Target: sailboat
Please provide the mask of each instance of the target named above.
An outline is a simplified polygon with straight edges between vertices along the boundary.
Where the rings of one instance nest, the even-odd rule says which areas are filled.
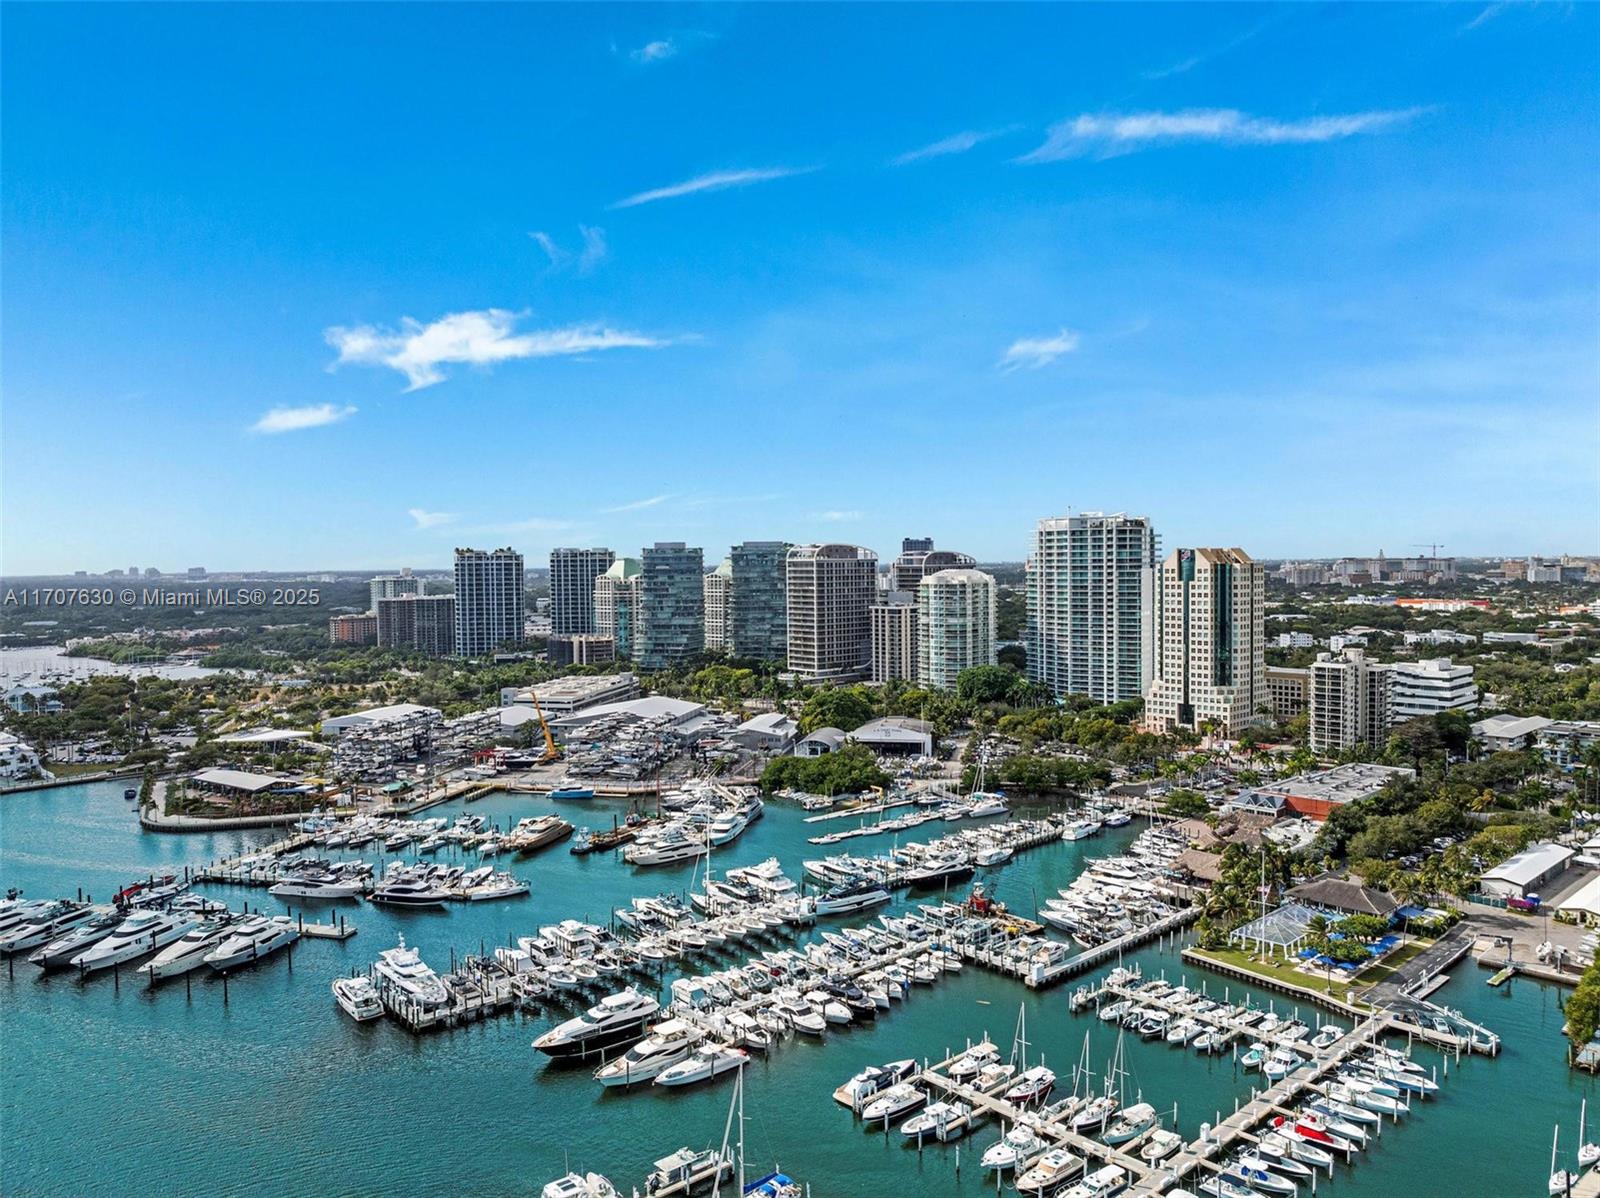
[[[1592,1167],[1600,1161],[1600,1143],[1585,1142],[1586,1114],[1586,1097],[1582,1102],[1580,1108],[1580,1121],[1578,1135],[1577,1160],[1580,1170]]]
[[[1569,1194],[1572,1187],[1576,1185],[1580,1179],[1578,1174],[1557,1169],[1557,1162],[1559,1131],[1559,1125],[1556,1125],[1552,1140],[1551,1160],[1548,1193],[1553,1196]]]
[[[1012,1060],[1018,1071],[1015,1081],[1004,1093],[1004,1099],[1020,1106],[1026,1106],[1042,1102],[1047,1098],[1056,1080],[1056,1073],[1044,1066],[1042,1058],[1039,1064],[1031,1068],[1027,1066],[1026,1055],[1028,1044],[1026,1037],[1026,1007],[1023,1003],[1019,1008],[1019,1016],[1014,1041]]]
[[[810,1191],[777,1169],[751,1182],[746,1183],[746,1158],[744,1134],[744,1081],[745,1071],[742,1066],[736,1073],[735,1087],[721,1148],[722,1159],[729,1159],[729,1139],[737,1119],[737,1140],[732,1156],[734,1163],[733,1174],[737,1188],[733,1193],[738,1198],[801,1198]],[[711,1198],[723,1198],[723,1176],[719,1173],[711,1191]]]

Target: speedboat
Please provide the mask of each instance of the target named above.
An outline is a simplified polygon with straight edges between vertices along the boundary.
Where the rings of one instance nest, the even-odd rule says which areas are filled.
[[[1111,1146],[1119,1145],[1137,1138],[1158,1123],[1158,1117],[1153,1105],[1140,1102],[1125,1108],[1118,1117],[1111,1122],[1101,1137],[1104,1143]]]
[[[1017,1123],[1001,1139],[986,1150],[980,1161],[981,1168],[1004,1172],[1014,1169],[1019,1162],[1032,1155],[1045,1145],[1035,1130],[1026,1124]]]
[[[1117,1165],[1107,1165],[1090,1174],[1080,1183],[1067,1192],[1062,1198],[1110,1198],[1126,1189],[1128,1180],[1126,1171]]]
[[[288,946],[300,938],[300,932],[288,916],[272,917],[252,917],[231,929],[231,934],[203,957],[204,962],[217,972],[225,972],[233,968],[248,964]]]
[[[1055,1072],[1042,1065],[1026,1069],[1007,1090],[1004,1095],[1005,1100],[1021,1106],[1043,1102],[1053,1088],[1056,1080]]]
[[[534,1048],[552,1057],[569,1057],[589,1055],[638,1038],[641,1030],[660,1010],[659,1001],[630,987],[606,997],[579,1016],[568,1020],[538,1037],[533,1043]]]
[[[857,1112],[880,1093],[893,1085],[908,1079],[916,1069],[916,1062],[911,1058],[878,1066],[871,1066],[854,1075],[850,1080],[835,1090],[834,1095],[835,1100]]]
[[[970,1127],[971,1106],[963,1102],[940,1102],[931,1103],[904,1123],[900,1129],[902,1135],[908,1138],[919,1138],[930,1135],[942,1141],[953,1139],[965,1133]]]
[[[1239,1182],[1252,1189],[1266,1193],[1286,1195],[1296,1193],[1297,1183],[1289,1178],[1261,1167],[1257,1167],[1240,1160],[1227,1165],[1224,1169],[1222,1176],[1230,1180]]]
[[[1016,1178],[1015,1186],[1019,1193],[1033,1195],[1049,1195],[1055,1193],[1083,1172],[1086,1167],[1084,1158],[1064,1148],[1053,1148],[1045,1153],[1033,1166]]]
[[[162,950],[152,959],[139,967],[139,972],[158,979],[184,974],[204,964],[206,956],[229,934],[231,920],[202,922]]]
[[[807,1002],[794,993],[780,996],[773,1009],[775,1013],[786,1020],[796,1031],[819,1036],[825,1032],[826,1022],[822,1015]]]
[[[1184,1144],[1182,1136],[1176,1132],[1165,1128],[1156,1128],[1139,1148],[1138,1153],[1139,1157],[1148,1164],[1155,1165],[1178,1151]]]
[[[861,1112],[863,1119],[870,1123],[882,1120],[886,1123],[911,1112],[928,1102],[927,1093],[908,1081],[893,1085],[865,1106]]]
[[[364,1023],[383,1014],[383,1002],[378,997],[378,988],[372,984],[372,978],[333,978],[333,1001],[339,1004],[339,1009],[358,1023]]]
[[[745,1050],[726,1044],[719,1043],[700,1046],[688,1057],[663,1069],[654,1079],[654,1084],[664,1086],[681,1086],[709,1080],[726,1072],[741,1068],[748,1062],[749,1056]]]
[[[425,1007],[446,1006],[450,1001],[449,992],[437,974],[423,962],[415,949],[407,947],[402,936],[397,947],[380,952],[378,961],[374,964],[375,980],[380,988],[392,988],[409,1003]]]
[[[1014,849],[1010,845],[1001,843],[990,845],[977,851],[974,857],[975,864],[981,867],[994,867],[1008,862],[1014,856]]]
[[[70,964],[87,973],[106,968],[155,952],[181,937],[198,922],[194,917],[145,910],[127,918],[110,934],[70,960]]]
[[[651,1080],[668,1067],[684,1060],[707,1037],[705,1032],[686,1021],[671,1019],[653,1026],[649,1035],[622,1054],[601,1066],[594,1073],[594,1078],[606,1087],[623,1087]]]

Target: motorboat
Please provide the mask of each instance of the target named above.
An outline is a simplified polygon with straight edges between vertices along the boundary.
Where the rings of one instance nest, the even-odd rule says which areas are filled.
[[[71,959],[69,963],[86,974],[155,952],[181,937],[198,922],[194,917],[154,911],[142,911],[127,918],[112,932]]]
[[[628,987],[604,998],[581,1015],[566,1021],[538,1037],[532,1047],[549,1056],[561,1058],[590,1055],[639,1037],[641,1030],[660,1010],[660,1004],[655,998]]]
[[[1241,1160],[1226,1165],[1221,1176],[1229,1180],[1238,1182],[1252,1190],[1270,1194],[1289,1195],[1296,1193],[1297,1183],[1289,1178],[1265,1168],[1254,1166]]]
[[[1023,1123],[1018,1123],[1006,1132],[1000,1140],[986,1149],[980,1161],[981,1168],[1006,1172],[1014,1169],[1020,1161],[1025,1160],[1044,1147],[1044,1142],[1033,1128]]]
[[[1048,1151],[1031,1167],[1016,1178],[1015,1185],[1019,1193],[1040,1196],[1055,1194],[1081,1174],[1087,1166],[1084,1158],[1064,1148],[1053,1148]]]
[[[271,917],[251,917],[232,928],[225,939],[204,956],[203,961],[218,973],[251,963],[286,947],[300,938],[300,932],[288,916]]]
[[[164,948],[152,959],[139,967],[138,972],[148,975],[153,980],[182,975],[204,964],[206,956],[230,933],[231,920],[212,921],[208,920],[201,923]]]
[[[95,908],[80,904],[65,902],[48,906],[23,922],[14,924],[0,936],[0,951],[8,954],[26,951],[39,947],[94,918],[100,912]]]
[[[905,874],[904,879],[913,889],[937,889],[969,880],[973,877],[975,870],[971,861],[957,856],[938,856],[928,858]]]
[[[604,1087],[624,1087],[652,1080],[665,1069],[687,1058],[707,1037],[703,1030],[683,1020],[673,1019],[653,1025],[649,1035],[615,1058],[599,1067],[593,1075]]]
[[[371,902],[398,907],[422,908],[443,906],[451,897],[448,892],[431,882],[408,878],[382,883],[369,896]]]
[[[919,1108],[929,1100],[926,1092],[910,1082],[901,1082],[890,1087],[866,1105],[861,1112],[863,1119],[870,1123],[879,1121],[890,1122]]]
[[[1285,1116],[1274,1116],[1270,1126],[1285,1136],[1305,1141],[1321,1149],[1337,1151],[1347,1156],[1354,1151],[1355,1145],[1350,1141],[1331,1133],[1315,1115],[1303,1114],[1292,1119]]]
[[[720,1149],[695,1150],[686,1146],[656,1161],[646,1179],[645,1194],[653,1194],[672,1190],[687,1194],[692,1187],[720,1183],[722,1179],[733,1171],[733,1162],[730,1154]]]
[[[977,851],[974,856],[974,863],[981,867],[995,867],[1010,861],[1014,854],[1014,849],[1009,844],[997,843],[985,847]]]
[[[447,1005],[450,1001],[449,992],[438,975],[423,962],[415,949],[407,947],[402,936],[397,948],[381,951],[378,960],[374,965],[375,981],[381,990],[391,988],[408,1003],[428,1008]]]
[[[1182,1148],[1184,1142],[1182,1136],[1175,1131],[1157,1127],[1137,1150],[1140,1159],[1153,1166],[1175,1153]]]
[[[781,995],[773,1008],[775,1014],[786,1020],[796,1031],[819,1036],[825,1033],[826,1022],[821,1013],[798,995],[792,994]]]
[[[859,1072],[833,1092],[835,1100],[857,1112],[880,1093],[893,1085],[906,1080],[916,1071],[916,1060],[906,1059],[879,1066],[871,1066]]]
[[[669,1087],[687,1085],[711,1079],[724,1073],[741,1068],[749,1061],[749,1054],[744,1050],[725,1043],[702,1045],[686,1058],[663,1069],[654,1079],[654,1084]]]
[[[595,798],[595,792],[592,787],[573,784],[564,784],[548,792],[547,798],[556,801],[569,801],[588,800]]]
[[[1106,1128],[1101,1138],[1107,1145],[1116,1146],[1138,1138],[1158,1123],[1158,1116],[1153,1106],[1140,1102],[1126,1107]]]
[[[619,1193],[610,1181],[603,1176],[595,1173],[580,1174],[573,1172],[546,1184],[540,1190],[540,1198],[620,1198]]]
[[[124,917],[114,910],[104,909],[90,920],[77,926],[64,935],[47,942],[28,956],[29,962],[47,970],[65,967],[75,957],[94,944],[110,935],[123,921]]]
[[[1079,1183],[1066,1192],[1063,1198],[1110,1198],[1126,1189],[1128,1182],[1128,1176],[1125,1170],[1115,1165],[1107,1165],[1090,1174]]]
[[[900,1130],[903,1137],[919,1139],[930,1135],[941,1141],[947,1141],[963,1135],[971,1126],[971,1108],[967,1103],[938,1101],[930,1103],[921,1111],[914,1115],[901,1126]]]
[[[1257,1152],[1270,1161],[1276,1162],[1281,1172],[1287,1164],[1299,1164],[1330,1172],[1335,1164],[1331,1154],[1307,1141],[1275,1131],[1262,1136],[1257,1145]]]
[[[1285,1049],[1279,1048],[1270,1052],[1262,1063],[1262,1073],[1269,1081],[1276,1082],[1281,1080],[1304,1063],[1302,1059]]]
[[[1026,1069],[1005,1092],[1004,1099],[1021,1107],[1043,1102],[1053,1088],[1056,1080],[1054,1071],[1041,1065]]]
[[[1219,1175],[1200,1183],[1200,1193],[1211,1198],[1258,1198],[1254,1191],[1225,1176]]]
[[[1306,1165],[1292,1159],[1282,1159],[1267,1155],[1258,1150],[1243,1152],[1237,1159],[1239,1163],[1251,1169],[1258,1169],[1278,1173],[1285,1177],[1297,1179],[1309,1178],[1313,1176],[1313,1170]]]
[[[816,898],[815,912],[819,915],[838,915],[850,913],[889,903],[893,898],[881,884],[864,879],[835,887]]]
[[[1063,828],[1062,839],[1070,841],[1085,839],[1093,836],[1101,830],[1102,826],[1100,821],[1087,818],[1067,822]]]
[[[357,1022],[365,1022],[381,1017],[384,1010],[376,988],[368,977],[339,977],[331,983],[331,990],[338,1006],[351,1018]]]

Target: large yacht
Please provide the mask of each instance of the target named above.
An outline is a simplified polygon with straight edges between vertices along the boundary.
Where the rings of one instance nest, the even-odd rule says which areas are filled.
[[[300,934],[293,921],[286,916],[270,917],[251,917],[231,930],[231,934],[203,958],[214,971],[222,972],[251,963],[286,947],[298,939]]]
[[[268,888],[268,893],[274,897],[325,900],[356,898],[360,897],[366,886],[364,879],[357,877],[310,876],[288,877]]]
[[[331,990],[339,1007],[356,1022],[364,1022],[381,1017],[383,1013],[383,1007],[375,986],[368,977],[358,976],[336,978],[331,984]]]
[[[202,922],[162,950],[152,959],[139,967],[138,972],[148,975],[152,980],[181,975],[202,965],[208,954],[230,933],[230,923],[226,920],[214,921],[208,920]]]
[[[374,903],[404,907],[430,907],[443,906],[450,898],[450,893],[430,882],[412,879],[403,879],[383,883],[370,894],[370,900]]]
[[[566,1021],[537,1038],[533,1043],[534,1048],[552,1057],[568,1057],[588,1055],[636,1038],[647,1022],[659,1012],[661,1004],[653,997],[642,994],[630,987],[599,1001],[582,1015]]]
[[[889,903],[893,897],[878,883],[863,879],[836,887],[817,897],[814,908],[818,915],[832,915],[845,914]]]
[[[28,961],[46,970],[64,968],[75,957],[94,944],[110,935],[123,921],[123,915],[113,910],[105,910],[88,922],[45,944],[29,955]]]
[[[664,829],[659,835],[647,840],[641,837],[624,850],[624,859],[627,863],[638,866],[665,864],[691,859],[706,854],[708,846],[704,836],[677,825]]]
[[[0,936],[0,952],[9,953],[23,952],[41,946],[95,917],[98,912],[95,908],[81,904],[65,902],[49,906],[33,918],[15,925]]]
[[[450,1001],[449,993],[440,977],[421,960],[415,949],[407,948],[402,936],[398,947],[381,952],[374,968],[378,985],[392,987],[409,1002],[427,1007],[444,1006]]]
[[[106,968],[156,951],[180,938],[199,921],[191,915],[146,911],[128,917],[109,935],[70,960],[70,964],[86,973]]]
[[[683,1020],[673,1019],[655,1025],[648,1036],[621,1055],[608,1062],[595,1071],[594,1077],[605,1087],[624,1087],[652,1080],[665,1069],[687,1058],[706,1037],[706,1032]]]

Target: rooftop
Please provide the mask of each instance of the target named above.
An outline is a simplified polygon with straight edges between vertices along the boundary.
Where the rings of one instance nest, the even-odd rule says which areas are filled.
[[[231,769],[217,768],[197,772],[191,779],[198,784],[253,794],[285,783],[284,778]]]
[[[1290,888],[1288,895],[1305,904],[1329,908],[1337,911],[1389,917],[1399,908],[1399,902],[1388,892],[1367,887],[1351,880],[1332,877],[1324,877]]]
[[[1415,778],[1415,770],[1404,767],[1395,767],[1364,763],[1349,763],[1326,770],[1305,773],[1281,781],[1268,783],[1256,788],[1259,792],[1270,795],[1280,794],[1297,798],[1319,800],[1335,804],[1351,802],[1374,795],[1393,780]]]
[[[1504,882],[1518,887],[1534,884],[1550,871],[1562,865],[1574,855],[1574,850],[1566,846],[1548,842],[1532,845],[1482,874],[1483,879]]]

